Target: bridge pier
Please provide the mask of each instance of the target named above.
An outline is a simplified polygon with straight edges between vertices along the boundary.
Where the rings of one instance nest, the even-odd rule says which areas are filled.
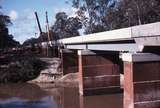
[[[122,54],[122,58],[124,62],[124,108],[159,108],[160,106],[160,56],[149,53],[129,54]]]
[[[78,59],[77,50],[72,50],[62,49],[61,52],[62,65],[62,69],[63,75],[65,75],[69,73],[74,73],[78,72]]]
[[[115,52],[101,52],[93,52],[86,50],[78,50],[79,68],[79,91],[81,95],[92,95],[108,93],[112,93],[119,92],[121,91],[120,86],[120,68],[118,62],[119,64],[119,53]]]

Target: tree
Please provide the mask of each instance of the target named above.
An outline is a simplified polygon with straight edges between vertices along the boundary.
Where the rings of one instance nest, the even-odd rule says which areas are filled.
[[[84,17],[88,17],[87,25],[86,23],[85,26],[85,32],[86,34],[91,33],[100,32],[108,30],[117,29],[121,28],[126,27],[143,24],[156,22],[159,21],[160,21],[160,0],[72,0],[73,7],[77,8],[78,10],[78,17],[82,15]],[[83,26],[85,25],[82,22]]]
[[[86,26],[85,24],[85,32],[86,34],[100,32],[107,30],[108,30],[108,25],[105,21],[105,17],[107,13],[107,12],[110,8],[115,7],[116,1],[117,0],[72,0],[73,6],[73,7],[77,8],[80,13],[87,13],[88,15],[88,21]]]
[[[56,14],[56,19],[55,23],[52,27],[52,29],[54,33],[55,37],[57,37],[57,39],[59,39],[75,36],[79,36],[79,32],[78,31],[81,27],[82,29],[82,23],[81,23],[79,18],[77,17],[68,17],[65,12],[60,12]]]
[[[36,44],[38,40],[36,39],[38,38],[32,38],[25,40],[23,44],[24,46]]]
[[[11,22],[9,16],[5,15],[3,15],[3,14],[0,10],[0,31],[4,28],[10,24],[11,24]],[[1,10],[1,6],[0,8]]]
[[[19,42],[18,42],[13,39],[13,35],[9,35],[7,26],[10,24],[11,24],[11,20],[10,20],[9,16],[5,15],[0,11],[0,48],[13,47],[19,45]]]
[[[160,1],[158,0],[122,0],[118,2],[116,8],[112,9],[109,10],[108,13],[105,18],[109,24],[108,23],[110,29],[114,29],[126,27],[138,25],[144,24],[151,23],[155,22],[160,21]]]

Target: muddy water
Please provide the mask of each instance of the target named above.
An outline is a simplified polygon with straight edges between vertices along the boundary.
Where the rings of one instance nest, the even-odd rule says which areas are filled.
[[[52,84],[42,84],[38,85],[34,84],[11,84],[7,85],[0,85],[0,108],[122,108],[122,94],[114,94],[106,95],[94,96],[90,96],[82,97],[84,96],[79,96],[78,89],[79,88],[69,87],[56,87]]]

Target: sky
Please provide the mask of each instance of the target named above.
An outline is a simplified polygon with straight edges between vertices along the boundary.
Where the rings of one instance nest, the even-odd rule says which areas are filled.
[[[55,14],[58,12],[62,12],[62,11],[66,12],[69,16],[73,16],[75,9],[71,7],[71,3],[67,3],[65,2],[70,0],[0,0],[0,5],[2,8],[2,12],[7,15],[11,17],[10,18],[13,24],[9,26],[9,33],[13,35],[15,39],[21,43],[22,43],[27,39],[31,38],[32,37],[39,37],[35,35],[35,33],[39,33],[39,31],[34,13],[36,11],[38,14],[41,25],[43,31],[47,31],[45,29],[45,14],[46,10],[48,12],[49,22],[50,26],[54,24],[55,18]]]

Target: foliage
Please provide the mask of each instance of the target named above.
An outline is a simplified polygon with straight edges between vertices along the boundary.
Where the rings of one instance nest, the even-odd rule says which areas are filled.
[[[0,79],[0,83],[13,83],[24,82],[35,79],[35,78],[39,76],[41,70],[42,70],[46,67],[46,63],[42,61],[41,60],[34,57],[26,56],[16,55],[12,56],[14,55],[10,56],[6,56],[5,58],[0,58],[0,61],[4,61],[0,64],[0,71],[1,69],[0,74],[1,74]]]
[[[111,9],[109,10],[107,15],[106,16],[106,20],[109,24],[109,29],[115,29],[119,28],[132,26],[137,25],[151,23],[155,22],[160,21],[160,1],[158,0],[121,0],[121,1],[117,3],[117,7],[115,9]]]
[[[23,44],[24,46],[36,44],[38,42],[37,38],[29,38],[31,39],[27,39],[26,42],[25,40]]]
[[[99,32],[107,30],[117,29],[141,24],[151,23],[155,22],[160,21],[160,1],[158,0],[72,0],[73,7],[77,8],[78,9],[78,13],[77,15],[78,17],[82,14],[83,17],[88,17],[87,23],[84,24],[82,23],[85,28],[85,33],[92,33]]]
[[[2,32],[5,28],[6,30],[6,25],[7,27],[10,23],[11,25],[11,21],[9,17],[10,16],[4,15],[1,11],[0,9],[0,32]],[[0,8],[1,10],[1,6]]]
[[[72,0],[73,6],[73,7],[77,8],[80,12],[84,14],[85,13],[89,14],[88,15],[88,20],[86,25],[85,26],[85,33],[87,34],[91,33],[100,32],[107,30],[107,23],[103,21],[105,21],[105,17],[107,13],[107,11],[111,8],[115,6],[116,2],[115,0]],[[79,13],[78,16],[80,15]]]
[[[13,39],[13,35],[9,35],[7,26],[10,24],[11,24],[11,22],[9,16],[3,15],[3,14],[0,10],[0,50],[2,48],[13,47],[19,45],[19,42],[18,42]]]
[[[74,36],[78,36],[79,34],[78,30],[81,28],[82,28],[82,23],[81,23],[79,18],[77,17],[68,17],[68,15],[64,12],[60,12],[56,14],[56,19],[55,23],[52,27],[52,29],[54,33],[55,37],[57,37],[57,39],[65,38]]]
[[[19,46],[17,45],[21,44],[13,39],[13,35],[9,35],[8,32],[8,28],[1,28],[0,35],[0,49],[3,48],[1,49],[5,48]]]

